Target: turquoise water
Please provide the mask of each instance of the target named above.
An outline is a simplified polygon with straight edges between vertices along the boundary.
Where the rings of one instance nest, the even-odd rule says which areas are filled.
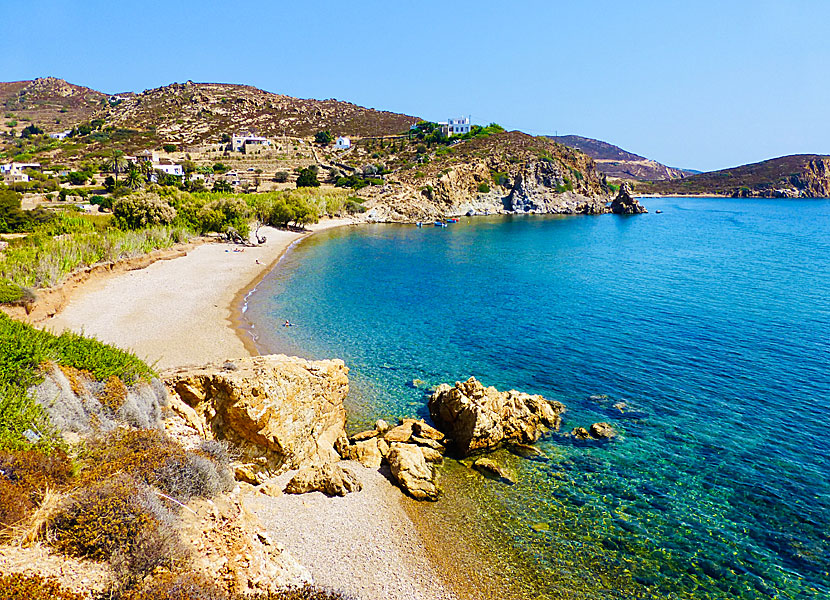
[[[830,598],[830,293],[830,200],[646,199],[651,214],[633,217],[502,217],[467,219],[446,229],[388,225],[343,228],[317,234],[293,248],[250,298],[247,314],[261,348],[315,357],[342,357],[352,370],[351,416],[356,429],[380,417],[427,416],[425,391],[409,384],[417,378],[429,385],[477,376],[484,384],[542,394],[567,405],[563,432],[601,420],[611,422],[622,435],[610,445],[581,444],[553,434],[539,443],[549,460],[512,460],[520,482],[511,488],[488,480],[478,484],[483,510],[499,514],[504,528],[489,534],[534,573],[531,592],[542,597],[613,598]],[[625,401],[628,413],[612,407]],[[278,327],[287,318],[297,326]]]

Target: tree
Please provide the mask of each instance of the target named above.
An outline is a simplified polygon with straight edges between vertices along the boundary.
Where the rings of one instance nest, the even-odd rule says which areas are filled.
[[[84,185],[89,177],[88,173],[84,171],[73,171],[68,174],[68,180],[71,185],[77,186]]]
[[[172,144],[164,144],[162,147],[165,152],[167,153],[171,153],[176,151],[176,145]]]
[[[297,188],[304,187],[319,187],[320,183],[317,178],[317,170],[310,167],[308,167],[301,170],[297,179],[296,184]]]
[[[155,171],[152,162],[148,160],[141,162],[139,166],[139,170],[148,182],[151,181],[152,176]]]
[[[318,131],[315,135],[315,142],[320,145],[323,146],[329,145],[332,142],[333,138],[332,134],[328,131]]]
[[[44,133],[44,130],[33,124],[31,124],[24,128],[21,132],[21,138],[29,138],[35,135],[40,135]]]
[[[115,181],[112,176],[107,176],[104,180],[104,184],[105,188],[108,193],[113,193],[115,190]]]
[[[223,192],[228,193],[232,192],[232,186],[227,182],[219,180],[214,182],[213,189],[214,192]]]
[[[273,181],[279,183],[283,183],[287,181],[289,177],[289,173],[285,171],[277,171],[273,177]]]
[[[138,229],[155,225],[171,223],[176,215],[176,210],[156,194],[140,192],[117,200],[113,205],[113,214],[120,226],[130,229]]]
[[[127,161],[124,157],[123,151],[117,150],[113,150],[110,156],[108,157],[106,166],[114,175],[114,188],[118,188],[118,174],[124,170]]]
[[[213,172],[217,174],[221,174],[225,173],[231,169],[222,163],[215,163],[213,166]]]
[[[127,173],[125,181],[126,186],[132,189],[137,189],[141,187],[142,183],[142,175],[139,170],[138,167],[133,164],[130,167]]]

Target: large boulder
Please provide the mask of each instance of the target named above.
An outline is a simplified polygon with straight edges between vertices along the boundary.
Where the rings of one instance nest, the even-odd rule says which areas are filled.
[[[427,460],[421,447],[416,445],[394,442],[391,446],[387,458],[391,473],[402,489],[414,498],[420,500],[437,500],[439,492],[436,482],[437,475],[435,470]]]
[[[348,492],[359,491],[363,488],[354,473],[338,464],[326,464],[328,465],[306,467],[300,470],[289,482],[284,491],[289,494],[301,494],[315,491],[319,491],[329,496],[345,496]]]
[[[431,397],[428,405],[433,421],[449,437],[451,449],[464,456],[479,451],[484,451],[495,448],[503,442],[531,443],[537,441],[542,434],[549,429],[558,429],[561,423],[561,414],[566,408],[560,403],[547,400],[539,395],[531,395],[513,390],[500,392],[493,387],[485,387],[472,376],[466,382],[456,382],[454,387],[444,384],[439,385]]]
[[[640,204],[638,200],[632,196],[633,190],[628,182],[623,182],[620,187],[617,197],[612,202],[610,208],[611,212],[615,214],[640,214],[648,212],[646,208]]]
[[[345,434],[345,410],[343,401],[348,392],[348,370],[341,360],[312,361],[281,355],[270,355],[245,358],[205,367],[180,369],[166,374],[165,382],[170,392],[170,404],[178,422],[168,423],[168,430],[175,434],[183,423],[182,436],[195,433],[204,438],[229,440],[240,455],[236,477],[251,483],[260,483],[287,470],[330,463],[340,459],[334,448],[335,441]]]

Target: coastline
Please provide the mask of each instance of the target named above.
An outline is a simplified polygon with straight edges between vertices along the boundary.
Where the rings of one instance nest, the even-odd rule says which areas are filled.
[[[243,252],[233,252],[234,244],[206,243],[179,254],[179,259],[156,261],[138,270],[96,273],[66,293],[65,301],[56,313],[38,324],[57,333],[70,329],[131,350],[161,371],[174,368],[258,354],[254,341],[242,325],[244,300],[279,262],[294,243],[316,232],[355,223],[352,219],[325,220],[302,233],[263,228],[268,241],[264,246],[246,247]],[[274,531],[280,543],[303,561],[318,583],[362,600],[381,596],[392,599],[457,599],[449,583],[442,578],[404,504],[402,494],[382,473],[357,466],[364,489],[345,498],[327,498],[318,492],[299,496],[251,494],[246,501],[268,530]],[[302,528],[302,537],[291,537],[297,526]]]

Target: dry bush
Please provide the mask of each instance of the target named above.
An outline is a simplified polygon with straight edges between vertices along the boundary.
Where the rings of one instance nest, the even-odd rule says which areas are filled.
[[[279,592],[256,597],[256,600],[349,600],[349,597],[338,592],[323,589],[309,585],[295,588],[288,588]]]
[[[39,575],[27,575],[15,573],[11,574],[0,574],[0,596],[5,600],[82,600],[83,596],[74,593],[63,588],[57,581],[45,578]]]
[[[86,486],[70,497],[49,524],[49,540],[55,548],[70,555],[103,560],[111,559],[116,572],[122,581],[136,581],[157,567],[172,567],[186,560],[174,524],[175,516],[162,505],[149,486],[126,475],[121,475],[108,480]]]
[[[4,527],[19,524],[29,516],[39,504],[48,488],[59,489],[66,485],[72,475],[72,463],[64,452],[58,450],[48,455],[32,450],[27,451],[0,451],[0,527]]]
[[[168,572],[160,575],[141,586],[122,595],[120,600],[230,600],[226,594],[203,576],[190,573],[176,573]]]
[[[121,379],[114,375],[107,379],[102,393],[99,399],[102,404],[114,412],[118,411],[122,406],[127,398],[128,390],[126,386]]]
[[[83,458],[86,468],[81,477],[87,481],[103,481],[117,473],[126,473],[159,488],[164,493],[183,503],[195,497],[210,497],[232,488],[234,481],[228,462],[220,462],[207,451],[187,451],[160,431],[153,429],[125,430],[119,429],[89,442]],[[213,453],[222,458],[221,454],[214,448]]]

